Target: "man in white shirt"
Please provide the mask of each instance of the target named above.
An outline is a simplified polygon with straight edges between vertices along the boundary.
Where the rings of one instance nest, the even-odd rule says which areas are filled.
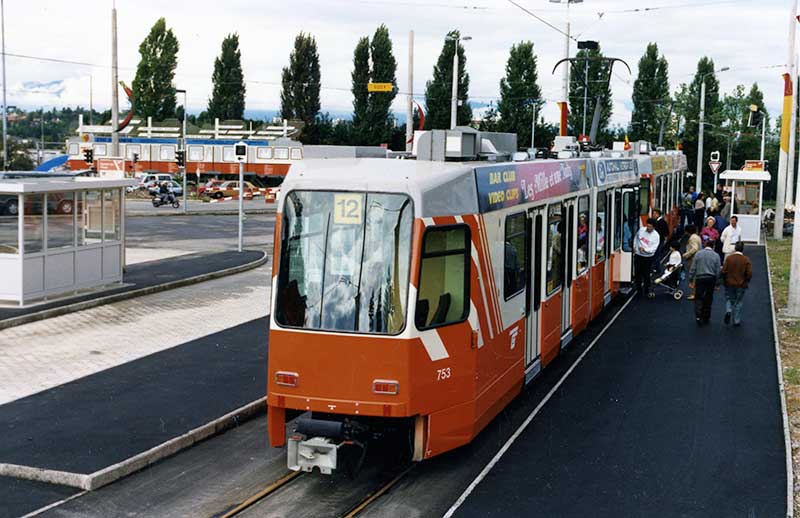
[[[734,253],[735,251],[735,246],[737,242],[741,241],[741,229],[738,225],[738,217],[734,215],[730,219],[730,223],[723,231],[720,238],[723,245],[722,250],[725,258]]]
[[[655,254],[658,249],[660,242],[660,237],[658,233],[654,228],[656,220],[652,218],[648,218],[645,226],[639,229],[634,240],[634,263],[637,288],[649,298],[654,298],[654,293],[652,292],[650,278]]]

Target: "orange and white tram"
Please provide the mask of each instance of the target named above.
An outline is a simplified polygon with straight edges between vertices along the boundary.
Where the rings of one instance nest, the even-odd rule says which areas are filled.
[[[306,160],[293,169],[283,184],[275,230],[268,372],[268,432],[271,446],[286,445],[286,411],[312,412],[288,437],[288,464],[293,469],[328,473],[337,467],[337,452],[388,430],[407,438],[409,457],[418,462],[468,443],[590,322],[632,276],[631,243],[639,224],[638,163],[634,157],[606,156],[502,163],[363,159]]]
[[[685,155],[681,152],[672,150],[666,151],[651,151],[638,156],[639,170],[641,178],[640,183],[641,201],[641,215],[643,223],[652,213],[653,209],[659,209],[665,217],[669,227],[670,235],[674,234],[680,223],[680,210],[682,195],[686,187],[686,180],[687,164]],[[640,146],[647,148],[649,144],[641,141]]]

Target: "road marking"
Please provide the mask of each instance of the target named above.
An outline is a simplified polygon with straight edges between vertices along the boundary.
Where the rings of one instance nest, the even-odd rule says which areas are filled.
[[[488,474],[511,446],[531,422],[567,378],[609,328],[635,297],[633,295],[619,310],[592,341],[586,349],[570,367],[543,399],[490,461],[448,510],[442,518],[451,518],[477,486]]]
[[[82,496],[88,493],[90,491],[85,490],[69,497],[56,502],[50,504],[20,517],[21,518],[29,518],[40,515],[42,513],[59,506],[72,500]]]

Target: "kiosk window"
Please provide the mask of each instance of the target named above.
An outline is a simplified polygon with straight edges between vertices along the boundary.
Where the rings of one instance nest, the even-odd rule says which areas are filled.
[[[597,210],[595,233],[595,264],[603,261],[606,256],[605,246],[606,238],[606,192],[598,192],[596,200]]]
[[[527,263],[527,250],[525,238],[525,229],[526,217],[524,212],[506,217],[505,231],[504,252],[504,288],[505,300],[508,300],[522,291],[525,286],[525,266]]]
[[[547,236],[547,246],[546,291],[548,296],[561,287],[564,268],[563,243],[562,235],[564,231],[561,204],[551,205],[548,209]]]
[[[418,295],[416,306],[415,320],[418,329],[426,329],[463,321],[467,318],[469,310],[469,293],[468,289],[470,252],[470,238],[467,226],[455,226],[456,227],[432,228],[427,230],[424,236]]]

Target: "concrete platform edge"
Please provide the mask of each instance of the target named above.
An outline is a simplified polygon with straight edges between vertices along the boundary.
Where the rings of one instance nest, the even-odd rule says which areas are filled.
[[[788,423],[788,416],[785,393],[785,388],[782,363],[780,353],[780,344],[777,324],[777,320],[772,278],[772,273],[769,269],[770,262],[768,246],[764,245],[768,271],[768,283],[770,295],[770,299],[773,303],[771,308],[777,371],[784,437],[786,457],[787,485],[787,510],[786,514],[787,518],[794,518],[794,481],[792,455],[790,429]]]
[[[266,263],[269,257],[268,252],[262,252],[263,256],[259,259],[246,264],[208,273],[134,290],[58,307],[16,317],[0,320],[0,330],[83,310],[103,305],[190,285],[231,275],[254,269]]]
[[[244,421],[266,412],[266,396],[243,406],[217,419],[127,459],[88,475],[12,464],[0,463],[0,475],[68,486],[89,491],[95,490],[142,469],[158,461],[175,454],[203,440],[221,433]]]
[[[134,212],[126,213],[126,217],[180,217],[203,216],[238,216],[238,211],[234,210],[218,210],[214,211],[198,211],[185,213],[181,212],[162,212],[154,213]],[[249,209],[245,211],[245,216],[250,215],[276,214],[276,209]]]

